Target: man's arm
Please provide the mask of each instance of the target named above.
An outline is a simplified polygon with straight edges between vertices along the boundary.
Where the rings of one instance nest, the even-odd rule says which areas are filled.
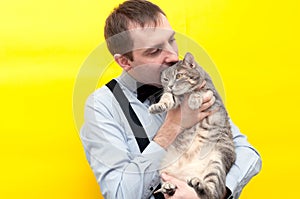
[[[87,101],[85,111],[85,122],[81,130],[81,139],[88,157],[89,163],[100,186],[102,194],[105,198],[149,198],[159,182],[159,177],[158,170],[162,157],[165,153],[164,149],[152,140],[141,155],[138,146],[125,117],[122,112],[114,98],[107,96],[112,94],[108,91],[103,93],[99,96],[92,95]]]
[[[186,95],[184,101],[180,106],[175,109],[169,110],[167,114],[164,122],[159,130],[153,140],[161,146],[166,149],[170,145],[173,143],[176,138],[184,129],[189,128],[193,126],[197,123],[202,120],[214,111],[207,111],[207,109],[213,105],[215,101],[215,97],[211,91],[207,91],[203,97],[203,104],[199,109],[193,110],[188,106],[188,101],[189,95]]]
[[[261,159],[257,151],[249,144],[245,135],[241,134],[238,128],[231,121],[231,127],[233,135],[234,142],[236,150],[236,155],[237,157],[235,162],[231,169],[227,175],[226,180],[227,191],[225,199],[238,198],[241,192],[244,187],[251,179],[254,176],[260,171],[261,167]],[[175,194],[171,198],[177,199],[181,199],[186,197],[191,198],[198,198],[194,190],[189,187],[186,182],[177,179],[173,177],[166,174],[162,174],[162,180],[170,182],[176,185],[177,187]],[[164,197],[169,198],[168,195]]]
[[[234,125],[231,120],[231,127],[233,135],[233,138],[235,146],[236,156],[236,160],[234,164],[227,175],[226,181],[226,185],[232,194],[228,194],[228,196],[233,196],[234,198],[238,198],[241,192],[244,187],[261,169],[262,162],[259,153],[250,144],[247,140],[247,137],[241,133],[239,129]]]

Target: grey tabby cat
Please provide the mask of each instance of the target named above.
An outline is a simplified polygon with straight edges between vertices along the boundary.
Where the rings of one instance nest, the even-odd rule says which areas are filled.
[[[164,92],[159,102],[150,106],[149,111],[154,114],[164,112],[177,107],[183,100],[184,94],[189,93],[188,105],[192,109],[198,109],[202,104],[203,94],[209,90],[211,90],[216,98],[215,102],[209,109],[213,113],[191,128],[184,130],[167,150],[167,154],[162,162],[161,173],[165,172],[172,176],[182,180],[187,181],[188,185],[194,188],[196,192],[201,199],[220,199],[224,197],[226,193],[225,179],[228,172],[235,160],[235,153],[230,124],[227,112],[220,97],[215,88],[209,75],[196,63],[192,54],[187,53],[183,60],[163,71],[161,76],[161,80]],[[176,186],[165,181],[159,191],[173,196],[176,190]],[[204,81],[207,83],[199,90],[200,85],[203,85]]]

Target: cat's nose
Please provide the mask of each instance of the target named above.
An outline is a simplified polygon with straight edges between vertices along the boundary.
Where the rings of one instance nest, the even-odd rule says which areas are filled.
[[[167,92],[171,92],[172,90],[172,86],[167,86]]]

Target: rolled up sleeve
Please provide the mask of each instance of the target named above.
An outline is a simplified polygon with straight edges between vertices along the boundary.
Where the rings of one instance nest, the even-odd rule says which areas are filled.
[[[240,195],[244,187],[254,176],[258,174],[261,169],[262,162],[259,153],[250,144],[247,140],[247,137],[241,133],[239,129],[234,125],[232,121],[230,121],[231,123],[232,130],[235,147],[236,155],[236,160],[226,177],[226,186],[230,189],[231,193],[231,198],[238,198]]]

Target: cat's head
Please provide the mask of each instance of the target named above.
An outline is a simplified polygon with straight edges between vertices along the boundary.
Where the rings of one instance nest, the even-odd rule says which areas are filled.
[[[168,68],[163,71],[161,77],[161,81],[163,88],[164,86],[165,91],[170,92],[175,95],[182,95],[186,93],[190,92],[197,88],[203,83],[205,76],[205,74],[201,67],[196,63],[192,54],[190,53],[186,53],[183,60]]]

